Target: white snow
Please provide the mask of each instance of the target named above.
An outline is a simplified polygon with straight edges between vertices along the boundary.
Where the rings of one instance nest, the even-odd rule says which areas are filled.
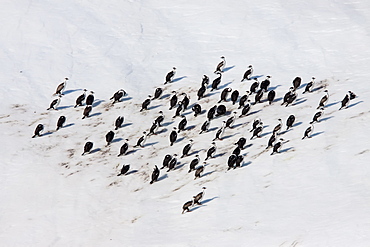
[[[370,242],[370,180],[368,134],[369,112],[367,100],[370,96],[367,83],[370,64],[370,4],[366,1],[234,1],[117,1],[18,1],[3,0],[0,18],[0,85],[1,167],[0,180],[0,246],[368,246]],[[260,81],[268,75],[272,76],[270,88],[277,92],[276,101],[270,107],[266,101],[251,107],[252,114],[236,120],[234,129],[225,129],[225,140],[217,141],[217,157],[207,161],[202,178],[194,180],[194,173],[187,173],[190,161],[199,153],[202,162],[218,128],[238,106],[224,101],[229,114],[212,120],[209,132],[199,135],[200,127],[206,118],[206,111],[195,118],[189,107],[185,112],[189,130],[179,133],[178,141],[170,148],[168,135],[181,118],[172,119],[176,109],[168,110],[171,91],[186,92],[190,97],[190,106],[198,102],[205,111],[216,104],[224,87],[232,87],[242,94],[250,88],[251,81],[239,82],[250,63]],[[278,136],[290,141],[283,146],[280,154],[270,155],[272,150],[265,151],[269,137],[280,117],[284,124],[291,113],[297,117],[294,128]],[[150,176],[155,165],[161,167],[165,154],[179,154],[191,138],[195,141],[190,156],[180,159],[175,170],[168,172],[162,168],[159,181],[150,186]],[[226,65],[220,88],[198,101],[196,96],[203,74],[207,74],[212,82],[217,76],[213,73],[222,56],[226,57]],[[314,76],[317,82],[313,93],[303,94],[304,86],[298,90],[298,98],[292,106],[281,106],[282,99],[296,76],[301,76],[303,86]],[[313,138],[301,140],[314,114],[325,89],[329,91],[330,97],[321,122],[316,124]],[[227,171],[227,160],[234,148],[234,144],[242,135],[247,139],[247,148],[243,150],[244,164],[241,168]],[[159,134],[148,138],[144,148],[133,148],[143,131],[147,131],[160,110],[166,115],[164,126],[159,128]],[[76,99],[85,89],[96,92],[91,117],[81,120],[84,107],[73,108]],[[67,76],[69,80],[57,111],[47,111],[56,88]],[[182,205],[202,190],[203,186],[207,187],[202,206],[194,206],[191,212],[182,214]],[[141,104],[158,86],[164,89],[163,98],[151,102],[148,111],[140,112]],[[261,118],[265,126],[261,138],[249,140],[251,124],[256,117]],[[115,140],[106,147],[105,134],[114,128],[114,120],[121,115],[125,117],[124,126],[115,132]],[[338,110],[348,89],[358,95],[347,109]],[[128,94],[122,102],[111,105],[109,98],[122,87]],[[175,82],[163,86],[165,75],[175,66],[177,70]],[[120,147],[129,138],[131,154],[117,157]],[[86,141],[93,141],[93,153],[81,156]],[[42,137],[31,138],[38,123],[45,125]],[[60,115],[66,116],[66,125],[55,133],[56,123]],[[123,164],[131,164],[129,175],[117,176]]]

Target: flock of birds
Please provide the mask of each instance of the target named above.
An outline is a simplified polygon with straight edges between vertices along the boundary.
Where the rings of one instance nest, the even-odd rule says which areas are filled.
[[[202,166],[201,161],[198,153],[189,165],[189,173],[194,171],[194,179],[201,178],[207,160],[214,158],[217,150],[216,141],[223,140],[225,129],[232,129],[237,118],[241,118],[251,113],[252,106],[261,102],[263,97],[267,92],[267,100],[271,106],[275,101],[276,93],[273,89],[269,90],[271,77],[267,76],[263,81],[259,82],[257,76],[253,77],[253,66],[249,65],[240,82],[252,81],[249,90],[242,93],[229,87],[224,88],[220,94],[220,98],[214,106],[207,110],[206,119],[200,127],[199,135],[209,130],[210,124],[213,119],[227,115],[227,106],[222,102],[229,102],[233,105],[238,104],[239,115],[236,110],[232,112],[232,116],[228,117],[217,131],[211,145],[206,152],[206,156]],[[178,139],[178,134],[187,129],[188,121],[183,113],[189,108],[190,98],[185,92],[179,93],[173,90],[169,102],[169,110],[174,110],[173,119],[180,116],[181,120],[172,130],[169,135],[169,145],[172,146]],[[195,117],[202,114],[202,107],[199,101],[207,96],[207,90],[214,91],[219,89],[226,64],[225,57],[221,56],[221,61],[214,72],[217,76],[209,86],[210,80],[207,75],[203,75],[201,85],[197,92],[198,102],[195,102],[191,108]],[[235,142],[236,146],[227,160],[227,170],[234,169],[242,166],[243,158],[241,152],[246,146],[247,140],[244,136]],[[265,150],[272,148],[271,155],[279,153],[284,143],[288,141],[278,137],[283,128],[282,119],[278,119],[279,123],[274,127]],[[323,116],[325,107],[329,99],[329,90],[324,90],[324,95],[318,103],[317,111],[301,139],[310,138],[314,130],[314,125]],[[158,131],[166,117],[163,111],[159,111],[159,115],[154,120],[149,130],[144,132],[133,147],[143,148],[148,136],[157,135]],[[75,108],[85,106],[82,119],[89,117],[92,110],[94,99],[94,94],[92,90],[86,97],[87,89],[76,99]],[[166,168],[170,171],[175,169],[177,162],[177,154],[172,155],[168,154],[164,157],[161,169],[155,166],[151,176],[150,184],[158,181],[160,170]],[[296,77],[292,82],[292,86],[284,96],[281,105],[287,107],[295,102],[298,96],[297,91],[301,86],[302,81],[300,77]],[[48,110],[57,110],[67,84],[68,78],[66,78],[57,88],[54,95],[59,96],[51,102]],[[164,92],[163,88],[157,87],[155,92],[142,102],[140,112],[148,111],[152,101],[160,99]],[[264,126],[261,118],[256,118],[252,124],[250,140],[261,137]],[[204,186],[202,191],[184,204],[182,213],[189,211],[191,206],[200,205],[205,192]],[[356,96],[353,92],[349,91],[341,102],[340,110],[347,107]],[[120,102],[128,94],[121,88],[110,99],[113,104]],[[126,140],[120,148],[118,156],[129,154],[129,139]],[[194,141],[192,139],[183,147],[181,158],[188,156]],[[166,75],[164,84],[171,84],[176,74],[176,68],[175,67]],[[303,94],[313,92],[315,85],[315,78],[313,78],[305,87]],[[89,141],[84,144],[82,155],[90,153],[93,147],[93,142]],[[42,136],[44,125],[38,124],[31,138]],[[295,115],[290,115],[286,121],[286,131],[295,124]],[[113,140],[115,135],[114,131],[109,131],[105,137],[107,147]],[[59,116],[56,131],[63,127],[66,121],[66,116]],[[120,116],[115,120],[115,130],[121,128],[124,121],[124,117]],[[124,164],[118,176],[127,174],[130,169],[130,164]],[[250,101],[254,95],[254,102]]]

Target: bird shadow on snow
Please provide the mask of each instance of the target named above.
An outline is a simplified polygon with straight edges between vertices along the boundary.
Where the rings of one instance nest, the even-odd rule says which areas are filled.
[[[99,112],[97,113],[95,113],[89,116],[90,117],[92,117],[97,116],[103,114]]]
[[[91,151],[90,150],[90,154],[97,153],[95,152],[101,151],[101,148],[97,148],[95,149]]]
[[[93,104],[92,106],[95,107],[99,105],[104,102],[106,101],[102,100],[96,100]]]
[[[338,102],[334,102],[326,105],[326,107],[330,107],[337,104],[341,103],[341,101],[336,101]]]
[[[359,102],[354,103],[348,106],[347,108],[350,108],[355,106],[361,103],[363,103],[363,101],[359,101]]]
[[[187,76],[181,76],[183,77],[176,78],[173,80],[172,81],[172,82],[176,82],[181,80],[185,78],[187,78]]]
[[[128,172],[124,175],[127,176],[131,174],[137,173],[139,171],[137,170],[132,170]]]
[[[204,206],[207,206],[204,204],[208,204],[207,203],[212,201],[215,199],[219,198],[220,197],[212,197],[214,198],[207,199],[202,201],[201,204],[202,205],[198,205],[194,207],[189,211],[192,212]]]
[[[333,118],[333,116],[329,116],[329,117],[324,118],[319,121],[322,122],[323,122],[328,120],[332,118]]]
[[[43,136],[47,136],[53,134],[53,131],[50,131],[46,132],[43,134],[41,135]]]
[[[158,105],[152,106],[147,109],[150,110],[151,110],[159,107],[163,105],[160,104]]]
[[[233,83],[233,81],[229,81],[231,82],[228,82],[218,87],[218,90],[226,88],[227,86]]]
[[[159,143],[158,140],[157,142],[153,142],[145,144],[144,148],[145,147],[148,146],[152,146]]]
[[[223,72],[226,72],[234,68],[235,66],[234,64],[233,66],[227,67],[223,69]]]
[[[138,150],[136,149],[132,149],[134,150],[127,151],[126,154],[127,155],[134,153]]]
[[[76,124],[72,123],[69,123],[71,124],[68,124],[64,126],[63,127],[63,128],[67,128],[72,126]]]
[[[253,163],[250,161],[243,163],[240,168],[245,167]]]
[[[132,125],[134,123],[128,123],[121,125],[120,129],[121,128],[122,128]]]
[[[199,153],[201,151],[199,150],[195,151],[194,151],[187,156],[190,156],[195,155]]]
[[[224,153],[220,153],[214,156],[213,158],[217,158],[222,156],[226,154],[226,152],[222,152]]]
[[[222,139],[227,139],[234,136],[238,134],[239,133],[234,133],[230,135],[228,135],[223,137]]]
[[[214,127],[207,130],[209,131],[206,132],[211,132],[216,130],[217,128],[218,130],[218,127]]]
[[[126,97],[122,99],[118,102],[123,102],[133,99],[132,97]]]
[[[111,141],[113,142],[110,143],[114,143],[119,142],[123,140],[123,138],[117,138]]]
[[[201,177],[204,177],[209,175],[215,172],[214,170],[203,174]]]
[[[295,100],[297,101],[293,104],[294,106],[297,105],[301,104],[307,101],[307,99],[297,99],[299,100]]]
[[[250,76],[250,80],[257,79],[261,77],[263,77],[263,75],[256,75],[251,77]]]
[[[73,108],[74,106],[75,105],[70,105],[68,106],[61,106],[56,109],[60,110],[67,109],[69,108]]]
[[[72,93],[78,91],[82,91],[82,89],[75,89],[71,90],[67,90],[63,92],[64,95]]]
[[[320,131],[322,132],[317,132],[311,135],[311,138],[319,135],[324,133],[324,131]]]
[[[269,87],[268,89],[269,91],[274,90],[275,90],[279,87],[283,85],[278,84],[280,85],[277,85],[273,87]]]
[[[157,180],[158,182],[168,177],[168,176],[169,175],[165,174],[163,175],[159,178]]]
[[[288,151],[292,149],[293,149],[293,147],[289,147],[289,148],[282,149],[279,153],[283,153]]]
[[[167,98],[171,96],[171,94],[164,94],[166,95],[162,95],[159,99],[163,99]]]
[[[174,121],[170,121],[172,122],[167,122],[160,125],[164,127],[167,126],[168,126],[174,123]]]

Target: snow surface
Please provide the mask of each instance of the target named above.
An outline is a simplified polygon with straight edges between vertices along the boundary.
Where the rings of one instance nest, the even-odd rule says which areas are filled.
[[[370,246],[370,171],[367,160],[370,153],[368,142],[369,110],[367,100],[370,96],[367,83],[370,64],[370,5],[368,1],[208,1],[83,1],[40,1],[3,0],[1,9],[0,66],[1,141],[0,206],[0,246]],[[226,129],[224,141],[216,140],[217,156],[207,161],[202,178],[194,180],[194,173],[187,172],[190,161],[199,153],[202,162],[219,126],[237,107],[226,101],[228,115],[212,120],[209,132],[199,135],[200,126],[206,119],[206,112],[195,118],[190,109],[184,112],[188,120],[188,129],[179,135],[179,140],[170,148],[168,137],[173,126],[177,126],[180,118],[172,119],[175,110],[168,110],[171,91],[186,92],[191,98],[190,106],[197,102],[206,110],[217,103],[222,88],[229,87],[243,92],[250,88],[250,81],[240,82],[248,64],[253,64],[255,76],[262,80],[268,75],[272,75],[270,88],[276,91],[277,99],[270,107],[266,101],[252,106],[251,114],[236,120],[234,129]],[[290,113],[296,116],[295,127],[279,136],[289,141],[284,145],[280,154],[270,155],[271,149],[264,153],[270,134],[280,118],[285,122]],[[161,170],[159,182],[148,184],[154,165],[161,166],[165,154],[179,154],[190,138],[195,141],[190,156],[180,159],[174,171]],[[213,72],[221,57],[225,56],[227,63],[220,88],[198,101],[196,95],[203,74],[207,74],[212,81],[216,76]],[[316,76],[315,92],[303,95],[304,86],[298,90],[298,98],[292,106],[281,106],[281,100],[296,76],[301,76],[304,85]],[[321,122],[316,124],[313,138],[301,140],[325,89],[329,90],[330,97]],[[149,137],[144,148],[132,148],[143,131],[147,131],[160,110],[166,114],[165,122],[158,135]],[[242,151],[244,162],[241,168],[227,171],[227,159],[234,148],[233,143],[243,136],[247,138],[247,148]],[[85,88],[96,93],[91,117],[81,120],[83,107],[73,108],[76,99]],[[65,77],[69,78],[65,94],[57,111],[47,111],[57,86]],[[183,204],[200,192],[203,186],[207,187],[203,205],[193,207],[190,213],[181,214]],[[165,90],[161,99],[152,101],[148,111],[139,113],[141,104],[156,87],[161,87]],[[104,135],[114,128],[114,121],[120,115],[125,117],[124,126],[115,132],[115,138],[111,146],[106,146]],[[261,138],[251,140],[250,126],[256,117],[261,118],[265,126]],[[349,108],[338,111],[340,103],[349,89],[359,96],[350,102]],[[112,105],[109,99],[121,87],[129,93],[122,102]],[[116,157],[125,138],[129,138],[131,154]],[[165,74],[177,66],[176,80],[168,85],[163,85]],[[31,139],[33,132],[38,123],[46,125],[43,136]],[[89,140],[94,142],[93,152],[82,157],[83,145]],[[65,126],[55,133],[56,121],[63,114],[67,119]],[[117,176],[123,164],[131,164],[128,176]]]

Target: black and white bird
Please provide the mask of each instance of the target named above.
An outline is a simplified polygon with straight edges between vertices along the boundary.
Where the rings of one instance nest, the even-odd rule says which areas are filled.
[[[224,68],[225,68],[226,64],[226,61],[224,56],[221,57],[222,61],[217,65],[215,72],[214,70],[214,73],[222,73]]]
[[[86,105],[88,105],[92,106],[92,105],[94,101],[94,97],[95,99],[94,94],[94,92],[92,91],[90,91],[90,93],[86,98]]]
[[[246,138],[242,137],[240,138],[239,139],[236,143],[233,144],[236,145],[237,145],[237,147],[241,148],[239,149],[244,149],[244,147],[246,143],[247,139],[246,141]]]
[[[315,77],[312,77],[312,80],[307,84],[303,93],[303,94],[307,92],[310,92],[308,93],[312,92],[315,82]]]
[[[142,112],[144,110],[148,110],[148,106],[150,105],[152,96],[150,95],[148,95],[148,98],[144,100],[141,106],[141,108],[140,112]]]
[[[274,133],[273,132],[269,139],[268,144],[266,148],[266,149],[270,149],[269,148],[274,146],[276,139],[276,134]]]
[[[130,169],[130,165],[128,163],[127,165],[123,165],[123,166],[120,171],[120,172],[117,176],[125,175],[128,171]]]
[[[204,86],[202,85],[207,86],[209,83],[209,77],[208,76],[204,74],[202,78],[201,86]]]
[[[238,109],[242,108],[248,100],[249,94],[250,94],[249,91],[246,91],[246,94],[242,96],[241,97],[239,101],[239,105]]]
[[[63,127],[64,122],[65,124],[66,118],[65,116],[60,116],[57,122],[57,126],[56,131]]]
[[[61,94],[57,97],[59,98],[54,99],[50,104],[49,108],[47,110],[53,109],[54,110],[58,110],[57,107],[59,106],[61,99],[62,95]]]
[[[176,67],[173,67],[172,71],[168,72],[165,78],[165,83],[163,84],[171,83],[173,80],[176,73]]]
[[[291,104],[296,100],[297,96],[297,94],[295,90],[294,89],[287,99],[286,103],[286,107],[290,104]]]
[[[249,131],[252,132],[257,128],[261,121],[261,119],[260,118],[256,118],[253,122],[252,125],[252,129]]]
[[[174,169],[177,163],[177,154],[174,154],[168,164],[168,168],[167,172],[168,172]]]
[[[195,176],[194,181],[196,178],[200,178],[202,173],[203,173],[204,169],[206,163],[204,161],[204,165],[197,167],[195,171]]]
[[[350,100],[352,100],[356,98],[357,97],[356,94],[351,91],[348,91],[350,98]]]
[[[160,128],[161,126],[161,125],[164,120],[164,116],[163,111],[159,111],[159,115],[160,114],[154,121],[157,123]]]
[[[228,168],[227,170],[233,169],[234,168],[237,157],[237,155],[233,154],[231,154],[228,159],[227,162]]]
[[[152,125],[149,130],[148,136],[152,135],[156,135],[156,133],[159,127],[158,123],[155,121],[152,123]]]
[[[260,89],[264,91],[265,92],[269,91],[268,90],[268,88],[270,84],[270,80],[271,76],[268,75],[265,80],[263,80],[260,84]]]
[[[194,117],[195,117],[200,114],[201,114],[202,109],[200,104],[196,103],[192,108],[192,110],[194,113]]]
[[[190,97],[185,93],[180,94],[184,96],[185,97],[181,100],[183,107],[183,111],[187,110],[188,107],[190,102]]]
[[[183,209],[182,214],[184,214],[184,212],[190,212],[190,207],[194,206],[193,205],[193,200],[189,201],[188,201],[185,203],[184,204],[182,208]]]
[[[38,137],[36,136],[40,137],[44,129],[44,125],[42,124],[38,124],[35,129],[34,134],[32,137],[33,138]]]
[[[151,184],[152,184],[157,181],[160,174],[160,170],[158,169],[157,165],[155,165],[155,169],[154,167],[151,177],[150,185]]]
[[[267,98],[270,105],[272,104],[275,98],[276,94],[277,93],[273,90],[270,90],[268,93]]]
[[[216,113],[217,107],[217,105],[216,105],[212,107],[208,110],[207,115],[207,119],[210,121],[213,119]]]
[[[238,146],[233,150],[232,154],[234,154],[238,156],[241,152],[241,148],[238,147]]]
[[[207,132],[209,128],[210,124],[210,122],[211,121],[207,120],[202,124],[200,133],[198,134],[202,134],[203,132]]]
[[[172,159],[172,155],[168,154],[166,154],[163,160],[161,169],[166,168],[164,167],[169,167],[169,163]]]
[[[226,99],[228,95],[232,90],[229,86],[228,88],[225,88],[221,93],[220,98],[221,99],[217,102],[220,103],[223,101],[227,101],[227,99]]]
[[[236,160],[235,164],[234,169],[240,167],[241,167],[244,157],[242,155],[238,155],[236,159]]]
[[[199,164],[200,160],[199,155],[195,155],[195,158],[190,162],[189,169],[188,173],[190,173],[190,172],[195,170],[195,167]]]
[[[329,96],[328,90],[323,91],[326,93],[321,99],[317,108],[318,109],[322,107],[325,107],[326,103],[328,102]]]
[[[251,65],[249,65],[243,76],[242,80],[240,81],[243,82],[245,80],[250,80],[251,78],[251,76],[253,72],[253,66]]]
[[[177,138],[177,131],[176,127],[173,127],[173,129],[171,133],[170,134],[169,138],[170,142],[170,146],[171,146],[176,142]]]
[[[109,131],[105,136],[105,137],[107,144],[106,146],[111,145],[109,144],[113,141],[115,134],[113,131]]]
[[[218,105],[216,111],[216,116],[220,116],[225,115],[227,110],[225,105],[221,104],[222,105]]]
[[[295,116],[294,115],[290,115],[287,120],[286,123],[287,129],[285,130],[287,130],[292,127],[295,121]]]
[[[302,140],[306,138],[307,136],[307,138],[311,138],[312,134],[314,130],[314,125],[312,124],[305,130],[304,135],[302,139]]]
[[[211,91],[216,90],[217,90],[219,85],[220,85],[222,77],[222,76],[221,72],[217,72],[218,76],[217,78],[213,80],[212,84]]]
[[[175,116],[174,114],[173,118],[177,118],[176,117],[181,115],[182,114],[184,110],[182,101],[179,101],[178,104],[177,108],[175,112]]]
[[[261,100],[263,96],[263,89],[261,89],[257,91],[255,95],[255,103],[253,104],[261,103]]]
[[[301,84],[301,80],[302,81],[300,77],[296,77],[293,81],[293,83],[292,81],[293,86],[295,92],[300,86]]]
[[[84,152],[81,154],[83,155],[87,153],[90,153],[93,147],[93,142],[91,142],[89,141],[85,143],[84,148]]]
[[[116,120],[115,121],[115,130],[119,130],[117,129],[121,128],[122,125],[124,121],[124,117],[122,116],[118,116]]]
[[[207,86],[206,85],[202,85],[198,91],[197,93],[198,99],[199,100],[204,97],[205,91],[206,93],[206,88]]]
[[[226,126],[225,128],[226,122],[227,121],[223,121],[223,123],[221,127],[220,127],[216,133],[215,138],[214,137],[213,141],[218,140],[222,140],[224,133]]]
[[[272,153],[269,155],[272,155],[276,153],[279,153],[281,149],[283,144],[285,143],[284,140],[285,139],[280,138],[279,141],[274,144]]]
[[[83,112],[83,116],[82,119],[86,118],[87,116],[88,118],[92,110],[92,106],[91,105],[87,105],[84,110]]]
[[[342,101],[341,102],[341,107],[338,109],[340,110],[344,108],[347,108],[349,104],[350,100],[350,98],[349,94],[346,94]]]
[[[129,145],[128,141],[130,140],[126,139],[125,140],[124,144],[120,147],[120,151],[119,152],[118,157],[124,155],[126,155],[128,150]]]
[[[172,110],[177,104],[178,100],[177,93],[176,91],[172,91],[172,95],[173,94],[171,98],[170,99],[170,106],[169,110]]]
[[[185,145],[182,151],[182,155],[181,158],[182,158],[189,155],[189,152],[192,147],[193,143],[193,141],[194,140],[190,139],[188,144]]]
[[[205,159],[206,160],[210,159],[208,158],[213,158],[215,153],[216,153],[217,147],[216,148],[216,143],[214,142],[213,141],[211,146],[207,151],[207,155]]]
[[[163,89],[161,88],[156,88],[154,94],[153,101],[155,99],[159,99],[163,92]]]
[[[242,109],[241,113],[239,117],[239,118],[244,116],[248,116],[247,115],[249,112],[251,108],[250,100],[249,99]]]
[[[253,83],[251,84],[250,89],[250,94],[255,93],[256,93],[257,90],[259,86],[259,82],[257,78],[255,78]]]
[[[279,135],[283,125],[282,122],[282,121],[279,117],[278,121],[280,122],[274,127],[273,132],[273,134]]]
[[[325,108],[321,107],[318,112],[315,113],[311,122],[309,123],[311,124],[317,122],[319,122],[324,113],[324,109]]]
[[[69,78],[65,78],[65,80],[61,83],[59,84],[54,95],[63,95],[64,90],[65,91],[68,79]]]
[[[233,116],[229,117],[226,121],[226,128],[233,128],[234,122],[235,124],[236,116],[237,112],[233,112]]]
[[[74,107],[75,108],[78,106],[82,106],[83,104],[84,99],[85,101],[86,95],[86,91],[88,90],[84,89],[82,94],[79,96],[77,98],[75,103],[76,103]]]
[[[127,94],[125,91],[126,90],[121,89],[116,92],[115,91],[114,95],[109,99],[114,101],[111,103],[113,104],[117,102],[121,102],[120,101],[122,98],[123,97]]]
[[[144,130],[143,134],[138,140],[135,146],[133,147],[139,147],[143,148],[145,144],[147,138],[147,134]]]
[[[262,120],[261,123],[260,121],[255,129],[254,128],[253,134],[251,138],[251,140],[255,137],[260,138],[261,136],[261,134],[263,130],[263,125]]]
[[[195,196],[193,196],[194,200],[193,198],[194,206],[195,204],[198,205],[202,205],[201,202],[205,195],[205,191],[206,187],[201,188],[203,189],[202,191]]]
[[[237,102],[239,95],[239,91],[238,90],[234,90],[231,95],[231,100],[233,105],[235,105],[236,101]]]
[[[288,105],[289,98],[294,97],[292,96],[296,93],[295,92],[293,87],[290,87],[289,91],[284,95],[283,102],[281,105],[287,104]]]
[[[179,123],[178,126],[178,133],[180,133],[180,131],[184,131],[187,125],[187,120],[185,116],[183,114],[182,119]]]

